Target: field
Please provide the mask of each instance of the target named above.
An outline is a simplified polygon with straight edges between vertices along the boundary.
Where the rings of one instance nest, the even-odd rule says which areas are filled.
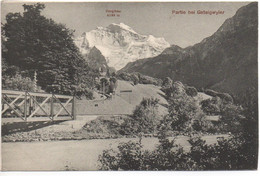
[[[141,102],[143,98],[156,98],[160,100],[159,103],[159,113],[164,116],[167,112],[167,108],[165,107],[167,104],[164,93],[161,91],[159,87],[152,85],[143,85],[145,84],[132,85],[130,82],[118,80],[118,86],[116,90],[115,94],[112,98],[104,99],[97,99],[89,101],[90,100],[79,100],[77,103],[77,113],[80,115],[112,115],[117,114],[115,115],[124,114],[132,114],[133,111],[136,106]],[[132,92],[125,92],[123,91],[128,91],[130,90]]]

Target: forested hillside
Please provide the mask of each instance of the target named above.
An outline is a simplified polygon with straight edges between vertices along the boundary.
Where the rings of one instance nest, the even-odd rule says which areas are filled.
[[[3,89],[11,89],[37,91],[44,91],[48,92],[72,95],[72,94],[83,95],[90,95],[90,88],[94,86],[94,78],[98,75],[96,71],[89,67],[78,50],[73,41],[73,30],[67,28],[65,25],[56,23],[54,20],[46,18],[46,17],[40,14],[46,5],[38,3],[33,5],[23,5],[24,11],[23,13],[10,13],[6,15],[6,22],[2,26],[2,71]],[[37,76],[36,78],[38,90],[28,85],[33,85],[32,81],[36,72]]]
[[[219,29],[211,36],[205,39],[199,43],[184,49],[174,45],[166,49],[163,53],[156,57],[137,61],[129,64],[123,69],[120,71],[131,72],[138,72],[150,76],[163,79],[168,76],[172,78],[175,81],[180,81],[186,84],[194,86],[199,89],[211,88],[220,91],[230,93],[234,96],[239,96],[249,91],[254,91],[255,96],[257,96],[257,64],[258,28],[258,7],[257,3],[251,3],[248,5],[240,8],[232,18],[227,19]]]

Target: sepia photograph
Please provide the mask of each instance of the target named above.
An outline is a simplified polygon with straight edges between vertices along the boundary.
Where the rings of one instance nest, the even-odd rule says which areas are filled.
[[[116,2],[35,2],[5,1],[1,1],[1,155],[1,171],[243,171],[258,171],[259,128],[258,113],[258,2]]]

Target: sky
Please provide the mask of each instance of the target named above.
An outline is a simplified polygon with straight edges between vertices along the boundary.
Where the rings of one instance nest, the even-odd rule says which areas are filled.
[[[57,22],[65,24],[69,28],[75,30],[75,38],[85,32],[90,31],[100,26],[105,27],[112,23],[123,23],[129,26],[139,34],[148,35],[152,35],[156,37],[162,37],[171,44],[177,45],[181,47],[185,47],[193,45],[212,35],[223,23],[226,19],[232,17],[240,7],[248,4],[250,2],[209,2],[205,3],[197,2],[130,2],[77,2],[71,3],[67,2],[49,3],[45,2],[46,7],[42,13],[46,17],[51,18]],[[2,3],[1,16],[1,21],[5,23],[5,15],[10,12],[23,12],[22,3],[12,3]],[[197,14],[197,10],[224,11],[224,13],[217,15]],[[106,11],[115,10],[120,11],[114,14],[117,16],[107,16],[112,13]],[[186,12],[186,14],[181,14],[171,13],[182,10]],[[188,14],[188,11],[195,11],[195,14]]]

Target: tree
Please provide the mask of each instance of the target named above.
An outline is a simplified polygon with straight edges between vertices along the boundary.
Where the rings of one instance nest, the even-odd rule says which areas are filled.
[[[186,89],[186,94],[192,97],[193,97],[197,96],[198,92],[196,88],[195,87],[191,87],[187,86]]]
[[[136,122],[137,131],[135,132],[139,133],[141,132],[148,133],[154,133],[157,126],[159,122],[158,111],[158,107],[159,99],[149,98],[144,98],[138,106],[136,106],[135,110],[134,110],[132,118],[134,122],[135,124]]]
[[[105,94],[109,93],[109,83],[108,79],[104,78],[102,78],[100,79],[100,83],[101,87],[100,85],[100,90]]]
[[[109,77],[110,77],[110,71],[111,70],[107,69],[106,76]]]
[[[166,138],[160,138],[155,150],[145,150],[140,142],[134,142],[130,141],[126,143],[120,143],[117,150],[104,150],[102,154],[98,157],[101,164],[100,170],[165,170],[194,170],[192,171],[201,170],[243,170],[256,169],[257,161],[250,161],[250,156],[244,153],[243,145],[245,140],[232,136],[228,139],[218,138],[216,144],[206,144],[206,142],[199,137],[193,136],[188,141],[190,145],[190,149],[184,152],[184,148],[176,144],[175,140],[170,140]]]
[[[33,82],[30,78],[26,77],[22,77],[22,76],[18,74],[13,77],[7,77],[7,78],[3,80],[3,89],[15,90],[26,91],[34,91],[34,86]],[[39,87],[38,90],[40,89]]]
[[[73,94],[71,86],[81,83],[87,82],[91,85],[90,75],[82,77],[82,72],[91,70],[84,61],[73,41],[73,31],[67,28],[62,24],[58,24],[54,21],[43,16],[41,13],[45,6],[44,4],[38,3],[33,5],[23,5],[24,11],[23,13],[10,13],[6,15],[6,22],[3,26],[3,30],[5,34],[6,40],[5,44],[7,51],[5,54],[6,61],[9,65],[13,65],[18,67],[32,78],[34,71],[37,71],[38,75],[38,84],[45,90],[49,92],[54,92],[66,94]]]
[[[223,109],[223,101],[218,97],[212,97],[214,98],[204,100],[200,102],[201,106],[201,108],[206,114],[211,115],[219,115],[221,110],[222,107]]]
[[[180,82],[174,82],[173,86],[172,87],[169,91],[171,96],[169,98],[168,96],[169,107],[168,109],[169,113],[168,115],[164,117],[164,122],[168,125],[171,130],[179,130],[183,131],[188,130],[192,130],[193,123],[196,123],[199,121],[203,121],[205,115],[201,109],[200,108],[196,100],[192,97],[187,95],[185,89],[184,85]],[[197,125],[197,123],[196,125],[196,129],[199,129]]]
[[[109,84],[109,93],[113,93],[114,94],[116,89],[118,85],[117,80],[115,77],[113,77],[109,79],[110,83]]]
[[[171,78],[170,77],[166,77],[163,81],[162,86],[164,88],[168,88],[172,86],[173,82]]]
[[[132,80],[135,86],[136,85],[139,83],[139,79],[138,75],[134,74],[132,74],[131,77]]]

